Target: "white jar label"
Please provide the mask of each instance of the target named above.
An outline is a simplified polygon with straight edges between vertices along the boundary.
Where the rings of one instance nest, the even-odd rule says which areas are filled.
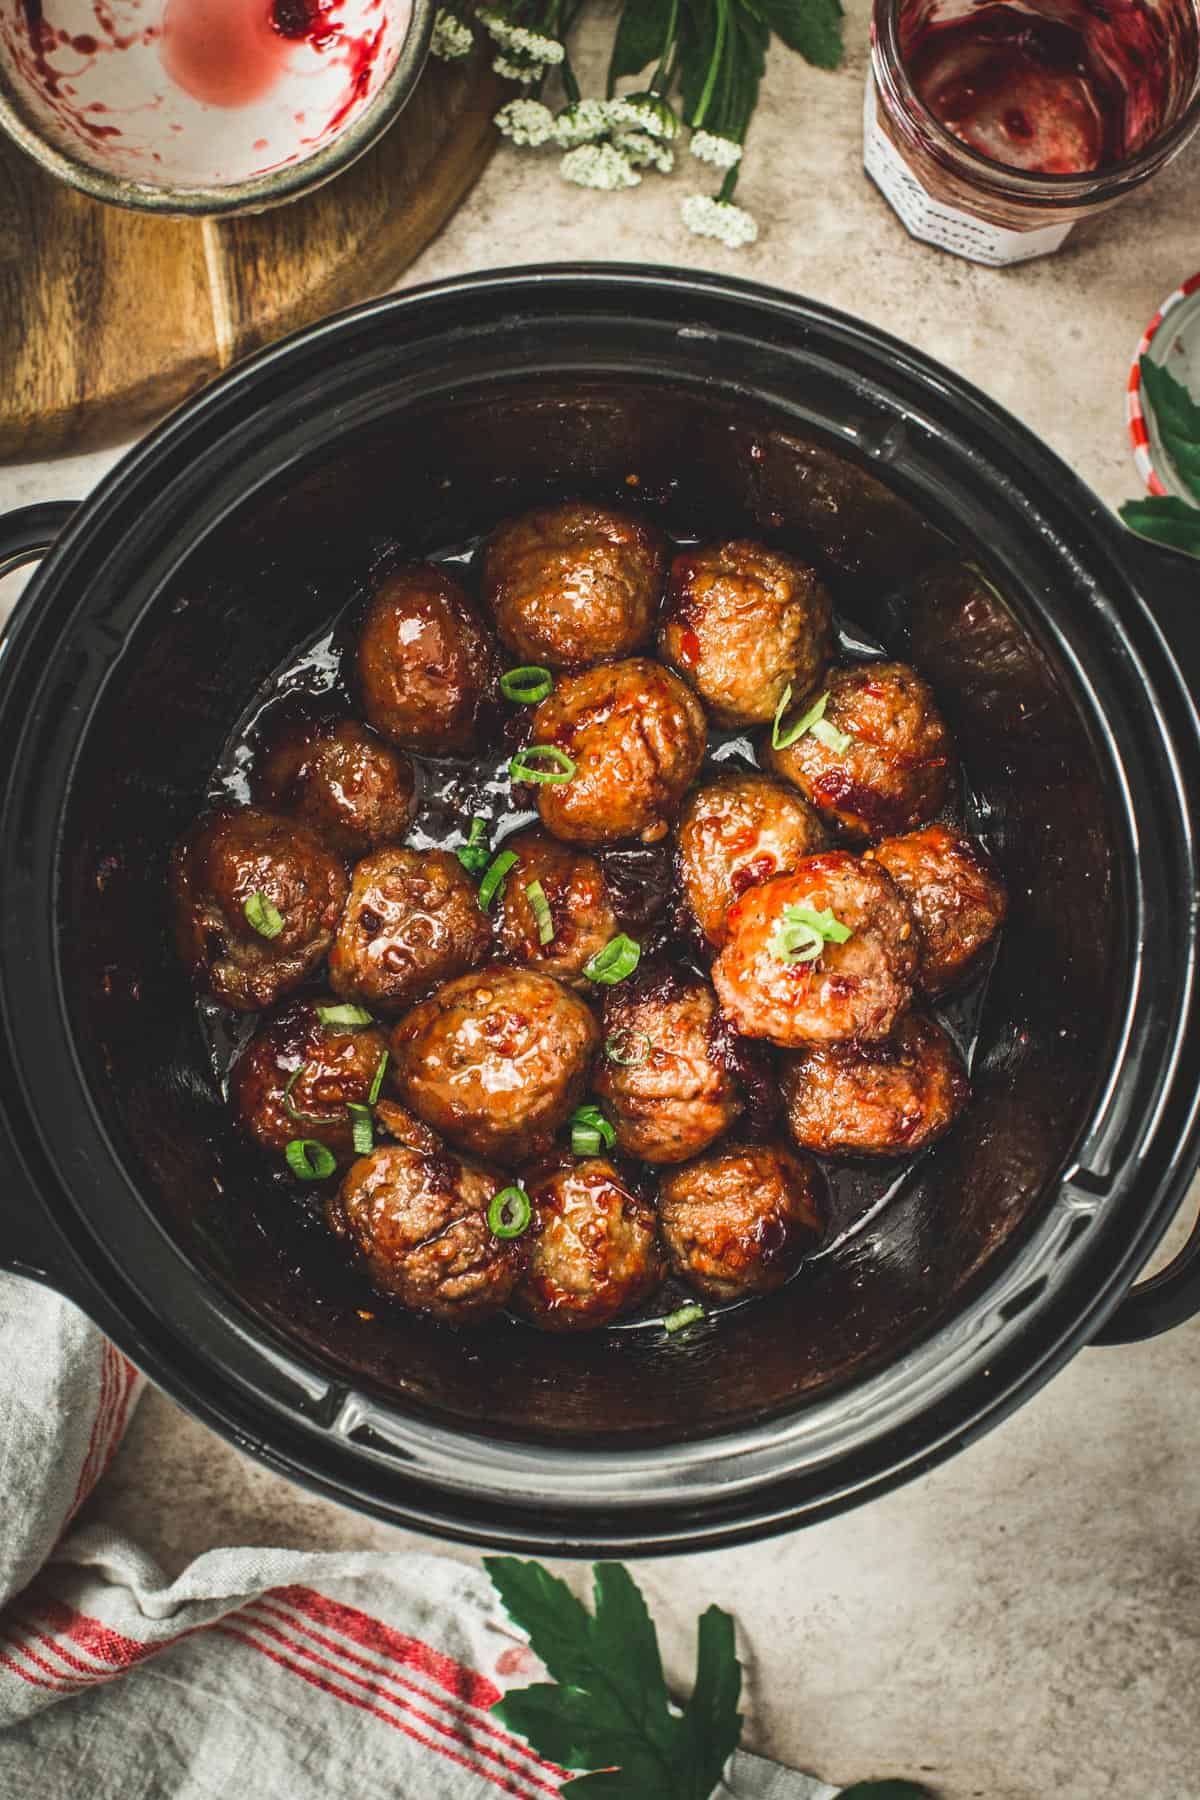
[[[1018,231],[995,226],[966,212],[937,201],[928,194],[882,128],[873,71],[868,66],[864,114],[864,167],[913,237],[980,263],[998,267],[1034,258],[1058,250],[1071,230],[1071,222]]]

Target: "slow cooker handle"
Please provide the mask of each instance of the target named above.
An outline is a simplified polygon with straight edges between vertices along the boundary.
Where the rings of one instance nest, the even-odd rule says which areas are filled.
[[[52,502],[19,509],[0,517],[0,579],[29,562],[37,560],[47,552],[77,509],[76,502]]]
[[[1154,613],[1175,654],[1194,698],[1200,701],[1200,561],[1124,531],[1121,551],[1138,587]],[[1200,1311],[1200,1217],[1183,1248],[1164,1270],[1130,1290],[1092,1343],[1121,1344],[1144,1340],[1184,1323]]]

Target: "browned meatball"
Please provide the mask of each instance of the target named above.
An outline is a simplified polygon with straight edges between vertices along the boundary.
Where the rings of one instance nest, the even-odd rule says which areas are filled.
[[[623,1153],[655,1164],[677,1163],[700,1153],[727,1129],[743,1110],[743,1095],[727,1070],[717,1039],[717,1006],[712,989],[698,977],[659,967],[611,989],[603,1008],[606,1043],[615,1045],[627,1060],[620,1062],[606,1055],[593,1084],[617,1133],[617,1146]]]
[[[448,983],[399,1021],[390,1035],[398,1089],[410,1108],[459,1147],[506,1165],[548,1150],[554,1134],[581,1098],[600,1036],[596,1020],[582,1000],[548,976],[494,964]]]
[[[570,780],[539,784],[538,803],[543,825],[559,838],[592,846],[634,836],[649,844],[664,837],[684,795],[700,768],[706,745],[706,723],[698,701],[675,674],[649,659],[635,658],[569,676],[537,710],[532,725],[532,742],[558,746],[576,765]]]
[[[483,598],[494,614],[498,636],[521,660],[555,669],[569,669],[631,653],[649,638],[666,571],[666,546],[660,533],[638,519],[598,506],[570,503],[521,516],[500,526],[488,546],[483,563]]]
[[[466,592],[455,580],[431,565],[413,565],[389,574],[381,583],[370,602],[358,644],[357,671],[364,709],[370,724],[386,738],[404,747],[429,752],[465,753],[474,748],[483,708],[492,694],[496,672],[495,649]]]
[[[660,1223],[672,1271],[701,1293],[719,1301],[778,1289],[820,1239],[822,1224],[819,1204],[820,1178],[812,1163],[782,1145],[728,1144],[664,1176],[659,1199]]]
[[[750,889],[729,909],[727,941],[711,972],[722,1008],[738,1032],[787,1047],[857,1038],[884,1039],[911,996],[917,953],[917,932],[910,912],[889,878],[879,868],[845,852],[827,852],[803,860],[794,872]],[[803,925],[795,909],[819,915],[832,912],[833,921],[852,933],[845,942],[825,941],[813,961],[792,956],[786,941],[789,928]]]
[[[177,947],[197,983],[225,1005],[244,1012],[268,1007],[301,983],[327,952],[348,890],[344,864],[308,825],[255,808],[220,810],[203,817],[175,850],[171,876]],[[264,929],[259,930],[247,915],[247,905]]]
[[[256,1033],[237,1060],[231,1075],[230,1093],[242,1127],[263,1149],[282,1156],[291,1139],[316,1138],[344,1165],[354,1158],[349,1103],[366,1104],[381,1061],[384,1065],[383,1083],[389,1084],[386,1038],[381,1031],[369,1027],[360,1029],[322,1025],[316,1007],[336,1005],[336,1001],[296,1000]]]
[[[735,899],[748,888],[780,874],[792,871],[800,860],[825,846],[826,831],[812,808],[794,791],[762,775],[733,773],[698,788],[686,802],[678,830],[679,871],[682,890],[693,917],[708,941],[718,949],[725,941],[725,915]]]
[[[658,1289],[665,1272],[657,1234],[655,1209],[625,1183],[612,1164],[600,1157],[581,1160],[564,1159],[525,1174],[523,1180],[532,1204],[532,1219],[524,1240],[529,1258],[515,1294],[515,1309],[538,1327],[555,1331],[597,1329],[630,1309]]]
[[[789,683],[797,696],[808,693],[822,677],[832,651],[831,597],[813,570],[792,558],[748,540],[736,540],[683,551],[673,562],[658,645],[663,658],[687,676],[718,726],[735,727],[771,721]]]
[[[592,856],[562,844],[538,830],[529,830],[504,840],[503,850],[515,854],[519,860],[508,873],[500,899],[495,903],[495,928],[499,945],[506,954],[526,966],[568,982],[578,982],[583,966],[619,932],[600,864]],[[527,890],[535,882],[540,884],[548,906],[554,935],[547,943],[541,943],[537,918]]]
[[[902,1018],[889,1039],[875,1044],[851,1043],[816,1046],[786,1058],[781,1080],[788,1128],[797,1145],[821,1154],[896,1155],[914,1152],[943,1134],[964,1109],[969,1098],[969,1084],[958,1053],[944,1030],[935,1021],[912,1011]]]
[[[920,947],[917,978],[920,986],[930,994],[942,993],[970,973],[981,951],[991,942],[1005,915],[1007,904],[1005,890],[973,844],[959,832],[941,825],[931,825],[920,831],[884,841],[865,855],[886,869],[910,907],[919,927]]]
[[[833,749],[810,729],[785,749],[775,750],[768,739],[764,754],[768,767],[797,785],[819,812],[853,842],[909,830],[932,817],[947,798],[954,755],[952,740],[927,683],[906,664],[877,662],[836,669],[827,677],[824,722],[852,739],[843,750]]]
[[[487,1224],[487,1205],[503,1185],[502,1177],[464,1164],[444,1150],[432,1154],[396,1144],[379,1147],[351,1165],[340,1190],[338,1212],[342,1226],[364,1257],[373,1284],[410,1308],[455,1325],[476,1325],[506,1306],[522,1262],[517,1240],[498,1240]]]
[[[450,852],[387,848],[362,859],[353,870],[350,894],[329,955],[329,980],[336,993],[385,1011],[407,1006],[438,983],[463,972],[486,957],[491,947],[491,927],[479,904],[476,887],[456,857]]]
[[[417,806],[417,783],[412,762],[356,721],[347,719],[334,723],[293,725],[277,739],[255,772],[255,799],[279,811],[295,813],[346,854],[362,854],[379,843],[401,840],[409,828]]]

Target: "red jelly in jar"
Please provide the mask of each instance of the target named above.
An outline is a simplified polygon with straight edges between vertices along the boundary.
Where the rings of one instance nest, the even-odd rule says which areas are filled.
[[[1077,220],[1112,204],[1175,156],[1200,122],[1200,0],[937,0],[876,0],[866,101],[865,167],[914,236],[977,261],[1000,266],[1058,249]]]

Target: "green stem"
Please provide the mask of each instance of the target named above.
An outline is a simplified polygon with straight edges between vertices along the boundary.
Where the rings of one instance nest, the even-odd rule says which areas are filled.
[[[712,98],[721,64],[727,32],[729,0],[717,0],[717,27],[712,56],[707,73],[704,87],[692,118],[689,122],[693,129],[700,129],[703,125],[707,110]]]
[[[678,24],[679,0],[672,0],[668,24],[658,63],[648,91],[655,94],[661,94],[667,92],[667,65],[675,44]],[[627,4],[636,4],[638,0],[627,0]]]
[[[740,168],[740,162],[727,170],[721,188],[717,197],[720,201],[725,202],[731,201],[737,185]]]

